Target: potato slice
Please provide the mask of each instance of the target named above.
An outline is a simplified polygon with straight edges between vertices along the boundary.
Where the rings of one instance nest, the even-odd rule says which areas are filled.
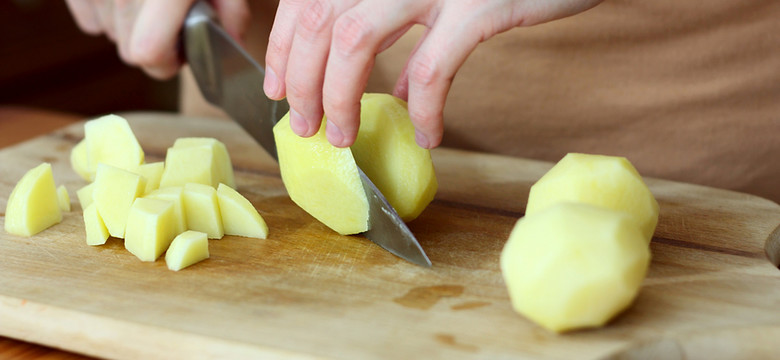
[[[368,226],[368,200],[362,185],[354,158],[350,149],[333,147],[327,140],[325,133],[325,120],[316,135],[306,138],[296,135],[289,126],[289,112],[275,126],[273,130],[276,142],[281,176],[290,198],[299,206],[315,218],[333,230],[343,235],[364,232]]]
[[[77,190],[76,194],[82,209],[86,209],[89,205],[93,203],[94,184],[94,182],[88,184]]]
[[[647,244],[651,241],[658,220],[659,205],[639,174],[630,162],[624,157],[570,153],[563,158],[531,187],[526,210],[528,216],[561,202],[570,202],[585,203],[625,212],[630,215],[642,232]]]
[[[108,231],[102,219],[98,213],[96,204],[92,203],[83,210],[83,217],[85,225],[86,239],[86,244],[93,246],[105,244],[109,236]]]
[[[93,198],[99,214],[103,220],[111,236],[124,239],[129,211],[135,199],[142,196],[146,185],[143,177],[137,174],[109,165],[100,163],[97,168],[94,185]]]
[[[70,156],[70,160],[72,168],[82,179],[89,181],[93,181],[94,172],[90,173],[88,165],[87,148],[86,139],[83,139],[72,148]]]
[[[58,204],[62,212],[63,211],[68,212],[71,210],[70,197],[67,190],[64,185],[60,185],[57,189]]]
[[[165,255],[166,264],[169,269],[174,271],[178,271],[208,258],[209,258],[208,243],[207,234],[200,232],[190,230],[176,236],[170,246]]]
[[[268,233],[268,228],[265,221],[252,204],[237,191],[224,184],[220,184],[217,189],[218,202],[225,233],[227,235],[232,235],[265,239]]]
[[[224,183],[231,187],[235,187],[234,175],[231,161],[225,145],[221,142],[212,138],[180,138],[167,150],[165,166],[160,185],[161,187],[182,186],[188,183],[198,183],[217,187],[219,183]]]
[[[216,189],[208,185],[193,183],[189,183],[184,186],[182,194],[186,220],[188,229],[206,233],[210,239],[221,239],[224,235],[224,231],[223,222],[219,207]]]
[[[154,162],[140,165],[134,172],[142,176],[146,179],[146,186],[143,194],[147,194],[159,188],[163,171],[164,171],[164,162]]]
[[[361,122],[357,139],[351,149],[356,162],[382,193],[404,221],[410,221],[416,218],[434,198],[438,185],[429,150],[419,147],[415,141],[415,129],[409,117],[406,102],[388,94],[365,94],[361,101]]]
[[[155,190],[148,194],[144,195],[145,198],[150,198],[169,201],[173,202],[174,208],[175,224],[176,234],[179,234],[187,230],[187,224],[182,195],[183,191],[183,187],[168,187]]]
[[[50,163],[43,163],[26,172],[15,186],[10,195],[6,206],[4,227],[7,233],[23,236],[31,236],[40,232],[49,227],[62,221],[62,216]]]
[[[162,253],[166,251],[176,235],[175,230],[175,220],[172,202],[163,200],[143,198],[136,198],[128,212],[127,227],[124,244],[126,249],[142,261],[155,261]]]
[[[515,310],[551,331],[558,332],[579,328],[601,326],[630,305],[637,294],[648,267],[650,259],[649,248],[643,240],[643,235],[629,215],[623,212],[602,208],[587,204],[559,203],[546,209],[524,217],[517,222],[501,254],[500,265]]]
[[[107,115],[96,119],[87,121],[84,126],[85,132],[87,163],[87,171],[93,179],[99,163],[103,163],[126,170],[135,171],[139,165],[144,162],[144,153],[129,125],[125,119],[116,115]]]

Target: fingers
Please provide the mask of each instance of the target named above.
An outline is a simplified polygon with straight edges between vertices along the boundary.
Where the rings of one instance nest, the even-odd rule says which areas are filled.
[[[181,65],[176,52],[176,44],[182,24],[193,0],[176,1],[162,0],[146,0],[139,12],[129,40],[129,57],[132,63],[139,66],[150,76],[159,79],[167,79],[175,75]]]
[[[103,30],[97,16],[97,14],[90,0],[67,0],[66,2],[71,13],[81,31],[91,35],[97,35],[102,34]]]
[[[227,33],[240,42],[242,42],[249,25],[251,18],[250,8],[246,0],[214,0],[212,3],[218,15],[219,20]]]
[[[267,96],[272,99],[280,100],[286,96],[286,89],[285,78],[288,61],[299,13],[301,9],[305,6],[306,0],[281,0],[278,7],[269,39],[265,62],[266,66],[266,72],[264,80],[264,90]]]
[[[134,64],[134,61],[130,54],[130,40],[133,29],[138,13],[140,5],[135,0],[116,0],[114,8],[115,39],[120,57],[125,63]]]

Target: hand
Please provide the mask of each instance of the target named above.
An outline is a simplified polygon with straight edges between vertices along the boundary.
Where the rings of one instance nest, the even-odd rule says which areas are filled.
[[[104,34],[116,44],[121,59],[128,64],[140,67],[149,75],[158,79],[172,78],[178,71],[180,67],[176,46],[185,17],[194,0],[67,0],[68,6],[78,25],[82,31],[94,35]],[[237,39],[241,38],[249,23],[250,13],[246,0],[213,0],[212,4],[227,32]]]
[[[265,92],[271,98],[280,99],[286,96],[291,107],[291,127],[300,136],[312,136],[319,128],[324,112],[327,116],[326,134],[331,144],[341,147],[350,146],[355,140],[359,126],[360,100],[376,55],[390,46],[414,24],[422,24],[428,29],[409,57],[395,87],[394,94],[408,101],[410,117],[416,128],[416,141],[421,147],[432,148],[440,144],[443,133],[442,117],[445,100],[455,73],[478,44],[499,33],[517,26],[528,26],[575,14],[595,6],[602,0],[294,0],[281,0],[270,37],[266,60]]]

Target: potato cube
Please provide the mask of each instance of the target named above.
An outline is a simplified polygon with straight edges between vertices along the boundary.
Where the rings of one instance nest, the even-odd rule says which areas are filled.
[[[94,175],[97,170],[98,164],[103,163],[126,170],[135,171],[138,166],[144,162],[144,153],[129,125],[125,119],[116,115],[108,115],[88,121],[84,124],[86,144],[87,166],[87,172]]]
[[[4,227],[7,233],[23,236],[31,236],[40,232],[49,227],[62,221],[62,216],[50,163],[43,163],[26,172],[13,189],[9,197],[6,207]]]
[[[188,183],[198,183],[217,187],[220,182],[235,188],[234,175],[231,160],[224,144],[214,138],[181,138],[176,141],[173,146],[167,150],[165,166],[160,185],[161,187],[182,186]]]
[[[111,236],[124,239],[126,226],[130,209],[135,199],[142,196],[145,188],[145,179],[139,175],[119,168],[101,163],[97,168],[94,185],[93,198],[99,214],[103,220]]]
[[[641,232],[628,214],[586,204],[560,203],[546,209],[524,217],[517,222],[501,254],[500,264],[512,303],[516,311],[552,331],[557,332],[580,328],[601,326],[630,305],[637,294],[648,267],[650,259],[650,252]]]
[[[216,189],[208,185],[193,183],[187,183],[183,189],[183,202],[188,229],[206,233],[210,239],[221,239],[224,235],[224,229],[218,202]]]
[[[86,209],[89,205],[93,203],[94,197],[93,198],[94,190],[94,182],[87,184],[81,188],[76,192],[78,200],[81,205],[82,209]]]
[[[237,191],[224,184],[220,184],[217,189],[218,202],[225,234],[232,235],[265,239],[267,236],[268,228],[264,220],[253,205]]]
[[[83,217],[85,225],[86,237],[86,243],[92,246],[105,244],[109,236],[108,231],[102,219],[98,213],[96,204],[92,203],[83,210]]]
[[[154,162],[140,165],[134,172],[142,176],[146,179],[146,186],[143,194],[148,194],[153,191],[159,188],[163,171],[164,171],[164,162]]]
[[[175,220],[172,202],[163,200],[143,198],[136,198],[128,212],[127,227],[124,244],[126,249],[142,261],[155,261],[162,253],[166,251],[175,236]]]
[[[88,166],[87,151],[87,146],[86,139],[83,139],[72,148],[70,156],[70,160],[72,168],[82,179],[89,181],[93,181],[94,172],[90,173]]]
[[[203,260],[209,258],[208,243],[207,234],[200,232],[190,230],[180,234],[175,237],[166,253],[165,258],[166,264],[169,269],[174,271],[178,271]]]
[[[145,198],[149,198],[169,201],[173,203],[174,207],[175,226],[176,234],[179,234],[187,230],[187,225],[186,216],[183,203],[183,187],[167,187],[155,190],[148,194],[144,195]]]
[[[71,210],[70,197],[64,185],[60,185],[57,189],[58,203],[61,210],[61,211],[65,211],[68,212]]]

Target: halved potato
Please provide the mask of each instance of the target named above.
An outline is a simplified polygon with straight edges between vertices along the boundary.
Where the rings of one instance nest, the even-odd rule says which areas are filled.
[[[6,207],[4,228],[9,233],[22,236],[31,236],[40,232],[49,227],[62,221],[62,216],[50,163],[43,163],[26,172],[15,186],[10,195]]]

